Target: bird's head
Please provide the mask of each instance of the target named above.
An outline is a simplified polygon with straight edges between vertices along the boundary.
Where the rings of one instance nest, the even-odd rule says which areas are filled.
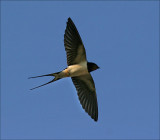
[[[87,62],[88,73],[89,72],[91,72],[100,68],[99,67],[97,64],[91,62]]]

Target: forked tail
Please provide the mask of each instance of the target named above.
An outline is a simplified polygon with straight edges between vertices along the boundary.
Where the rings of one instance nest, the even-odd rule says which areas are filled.
[[[43,86],[58,80],[62,78],[59,78],[59,75],[57,75],[61,72],[55,72],[57,73],[53,73],[39,76],[31,77],[28,78],[28,79],[41,77],[48,76],[54,76],[54,79],[46,83],[39,86],[35,87],[29,90],[32,90]]]

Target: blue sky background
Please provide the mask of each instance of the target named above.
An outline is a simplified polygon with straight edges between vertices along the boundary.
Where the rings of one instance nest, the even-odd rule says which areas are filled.
[[[50,139],[63,138],[73,139],[77,138],[104,139],[154,139],[158,138],[158,129],[159,81],[159,62],[158,58],[159,52],[159,14],[158,16],[159,5],[159,1],[113,1],[91,1],[75,2],[71,1],[63,2],[49,1],[9,2],[1,1],[1,86],[1,129],[1,138],[6,139]],[[49,81],[50,77],[34,79],[27,79],[28,77],[57,72],[67,67],[63,38],[68,16],[71,17],[78,29],[86,49],[88,61],[97,63],[102,68],[92,73],[96,86],[99,109],[99,118],[98,122],[94,122],[84,111],[79,102],[76,90],[70,78],[66,78],[41,88],[31,91],[29,89]]]

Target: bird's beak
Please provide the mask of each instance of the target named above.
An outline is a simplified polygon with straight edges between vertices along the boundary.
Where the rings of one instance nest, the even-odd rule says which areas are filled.
[[[32,90],[43,86],[53,82],[56,80],[54,79],[46,83],[39,86],[35,87],[29,90]],[[52,74],[47,74],[45,75],[37,76],[33,77],[29,77],[28,79],[41,77],[48,76],[55,76]]]

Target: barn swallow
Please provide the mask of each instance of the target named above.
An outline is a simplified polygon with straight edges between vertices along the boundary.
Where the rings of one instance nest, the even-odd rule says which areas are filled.
[[[54,73],[38,76],[34,77],[30,77],[30,78],[34,78],[46,76],[54,76],[54,79],[45,84],[41,85],[31,89],[32,90],[48,84],[63,78],[67,77],[71,77],[73,84],[75,85],[80,102],[83,108],[91,117],[93,119],[96,121],[98,120],[98,106],[96,92],[95,85],[92,77],[90,73],[91,72],[99,68],[95,63],[89,62],[87,60],[86,56],[86,52],[82,41],[78,31],[75,25],[71,19],[72,18],[68,18],[67,24],[64,36],[64,44],[67,57],[67,61],[68,67],[62,71]]]

